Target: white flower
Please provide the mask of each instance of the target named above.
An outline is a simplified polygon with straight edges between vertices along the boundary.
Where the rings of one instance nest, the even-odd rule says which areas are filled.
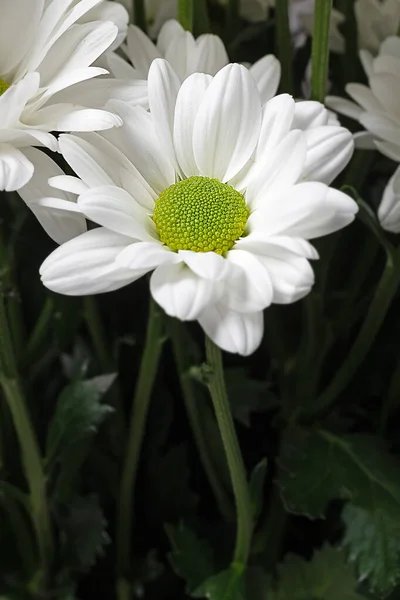
[[[375,54],[378,52],[380,45],[385,39],[398,34],[400,23],[400,0],[357,0],[355,3],[355,12],[358,29],[358,42],[359,48],[368,50]]]
[[[145,82],[128,85],[111,79],[88,81],[108,71],[90,65],[112,45],[118,34],[117,26],[109,21],[84,21],[89,11],[99,5],[103,11],[109,4],[97,0],[1,0],[0,11],[0,190],[17,190],[31,178],[34,168],[24,149],[40,145],[56,150],[57,143],[51,131],[88,131],[105,129],[121,124],[120,117],[101,109],[110,96],[130,99],[133,103],[133,98],[147,93]]]
[[[389,181],[385,189],[378,211],[378,218],[383,229],[395,233],[400,233],[400,166],[399,166]]]
[[[378,148],[383,154],[396,161],[400,162],[400,37],[390,37],[381,44],[378,56],[374,59],[368,51],[360,51],[360,57],[368,78],[369,86],[357,83],[351,83],[346,86],[346,91],[355,102],[342,98],[333,96],[327,97],[326,104],[334,110],[358,121],[367,131],[356,135],[358,146],[366,148]]]
[[[118,27],[118,33],[116,38],[112,45],[108,49],[108,51],[115,49],[123,42],[126,36],[129,20],[129,16],[128,12],[124,6],[118,2],[114,2],[109,0],[103,0],[84,15],[79,21],[79,23],[87,23],[91,21],[110,21]]]
[[[157,58],[164,58],[170,63],[181,81],[193,73],[198,72],[214,75],[223,67],[230,63],[224,44],[218,36],[210,34],[204,34],[195,39],[191,33],[184,30],[176,20],[169,20],[161,29],[156,46],[138,27],[131,25],[128,30],[126,47],[124,49],[132,64],[127,63],[123,58],[113,53],[106,55],[108,67],[115,77],[129,81],[147,79],[152,61]],[[280,78],[280,62],[272,55],[266,55],[248,68],[257,83],[263,102],[273,97],[277,90]]]
[[[166,21],[177,17],[177,0],[145,0],[144,4],[147,29],[149,36],[153,39],[157,36],[162,26]],[[135,16],[133,13],[133,0],[117,0],[122,3],[128,11],[132,22],[135,22]]]
[[[317,124],[327,113],[315,103],[295,103],[289,95],[276,96],[263,107],[253,78],[245,67],[235,64],[226,65],[215,77],[197,73],[187,78],[182,85],[167,61],[158,59],[152,63],[148,81],[150,112],[118,101],[112,107],[123,119],[124,125],[118,129],[78,136],[64,135],[59,139],[61,152],[80,179],[62,176],[50,181],[50,185],[78,193],[77,206],[88,219],[101,226],[64,243],[46,259],[40,270],[44,285],[57,292],[70,295],[92,294],[114,290],[130,283],[151,271],[150,290],[155,300],[170,315],[183,320],[197,320],[206,333],[224,350],[248,356],[259,345],[263,330],[263,310],[272,303],[291,303],[305,296],[313,285],[314,275],[308,260],[317,258],[317,252],[307,240],[342,228],[353,220],[357,207],[352,198],[327,186],[352,156],[353,144],[350,133],[344,128]],[[304,126],[311,127],[304,132],[297,128]]]

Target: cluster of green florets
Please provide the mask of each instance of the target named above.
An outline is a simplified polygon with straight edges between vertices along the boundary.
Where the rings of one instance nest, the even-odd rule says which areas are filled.
[[[243,232],[250,213],[243,196],[230,185],[222,183],[216,179],[198,176],[194,176],[170,186],[159,197],[155,204],[153,218],[161,241],[174,251],[181,250],[189,250],[197,252],[204,252],[211,251],[222,254],[228,251]]]
[[[2,79],[0,77],[0,96],[10,87],[9,84]]]

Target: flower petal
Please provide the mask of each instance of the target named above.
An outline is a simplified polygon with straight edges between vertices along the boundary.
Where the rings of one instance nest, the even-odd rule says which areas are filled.
[[[231,263],[223,257],[213,252],[195,252],[184,250],[179,250],[178,252],[179,256],[188,267],[198,276],[215,281],[219,281],[228,278],[232,273]]]
[[[222,304],[218,304],[207,307],[200,315],[198,319],[200,325],[211,340],[219,347],[227,352],[236,353],[244,356],[248,356],[256,350],[261,342],[263,334],[263,312],[256,312],[249,314],[239,313],[228,309]]]
[[[303,180],[319,181],[329,185],[345,167],[351,158],[354,150],[354,142],[351,133],[346,129],[342,127],[332,126],[323,126],[310,129],[304,133],[307,145],[307,150],[306,161],[303,170]]]
[[[198,316],[209,304],[214,302],[217,291],[213,282],[197,276],[192,270],[182,263],[177,264],[170,264],[159,266],[154,272],[151,277],[150,286],[151,293],[155,300],[165,311],[170,316],[176,317],[183,321],[195,320]]]
[[[152,270],[161,265],[168,264],[174,264],[182,262],[178,254],[169,250],[167,247],[158,242],[137,242],[129,245],[120,253],[116,259],[116,262],[121,266],[132,270],[143,269]]]
[[[76,296],[106,292],[116,290],[139,278],[144,272],[139,273],[120,267],[115,261],[116,257],[132,240],[103,228],[98,228],[87,232],[61,245],[45,260],[40,269],[40,273],[43,284],[51,290],[62,294]]]
[[[215,178],[225,182],[234,177],[242,168],[250,158],[255,148],[260,131],[261,119],[261,102],[254,80],[246,68],[237,64],[230,64],[218,72],[209,86],[198,112],[194,127],[194,153],[197,165],[202,175]]]
[[[263,57],[254,63],[249,70],[256,82],[259,91],[262,104],[264,104],[272,98],[276,93],[279,85],[281,73],[281,66],[279,60],[274,55],[270,54]]]
[[[262,310],[271,304],[273,291],[271,281],[268,273],[255,255],[247,251],[235,249],[227,253],[227,260],[237,267],[238,267],[232,277],[224,281],[225,289],[224,302],[233,310],[246,313],[255,312]]]
[[[0,144],[0,190],[11,191],[17,190],[24,186],[29,181],[33,174],[34,170],[34,166],[21,151],[9,144]]]

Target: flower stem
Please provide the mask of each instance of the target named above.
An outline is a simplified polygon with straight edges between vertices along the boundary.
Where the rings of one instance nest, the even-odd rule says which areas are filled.
[[[400,284],[400,249],[397,250],[393,257],[388,255],[385,267],[367,314],[360,331],[356,339],[345,360],[333,379],[322,394],[317,398],[312,409],[314,415],[319,414],[326,411],[351,380],[355,373],[367,354],[378,333],[387,313],[393,298]]]
[[[83,298],[84,308],[84,315],[88,330],[95,349],[100,366],[103,372],[111,372],[115,370],[115,366],[113,358],[110,354],[107,343],[103,325],[96,299],[92,296],[87,296]]]
[[[175,361],[178,371],[182,392],[187,413],[201,462],[218,504],[221,513],[228,522],[232,519],[233,508],[230,500],[225,490],[211,455],[208,441],[206,438],[204,426],[204,420],[202,416],[202,409],[197,400],[193,381],[188,372],[190,365],[185,347],[182,331],[183,326],[179,320],[170,318],[168,322],[168,327],[172,343]]]
[[[207,361],[211,371],[209,382],[209,388],[228,463],[235,497],[237,516],[237,529],[236,542],[233,561],[233,566],[239,570],[243,570],[247,563],[250,550],[251,539],[253,530],[252,508],[245,468],[238,441],[236,435],[235,428],[229,405],[224,378],[221,351],[206,335],[206,351]]]
[[[42,461],[39,448],[35,434],[18,379],[15,357],[8,323],[3,295],[0,292],[0,383],[3,390],[4,396],[11,414],[21,449],[24,470],[29,489],[30,508],[40,554],[42,572],[43,576],[41,584],[45,590],[49,582],[50,572],[53,550],[53,540],[46,491],[46,481],[42,466]]]
[[[133,0],[133,8],[134,22],[142,31],[147,32],[147,27],[145,7],[144,0]]]
[[[288,7],[288,0],[277,0],[276,5],[276,43],[277,47],[276,52],[281,64],[282,74],[280,84],[280,91],[286,93],[293,94],[292,61],[291,40],[291,36],[289,24]]]
[[[146,339],[132,405],[125,458],[120,486],[116,539],[117,553],[117,600],[131,600],[131,588],[126,578],[131,563],[131,534],[132,530],[134,491],[139,458],[143,440],[152,389],[157,371],[163,342],[162,329],[162,320],[160,312],[152,298],[150,304]]]
[[[179,22],[185,30],[189,31],[193,31],[193,2],[196,0],[178,0],[178,18]]]
[[[332,0],[315,0],[315,7],[311,61],[312,65],[311,82],[311,99],[316,101],[323,102],[325,97],[328,76],[329,56],[329,38],[330,22],[332,6]]]
[[[36,356],[40,351],[48,333],[49,326],[53,318],[54,305],[52,297],[48,297],[28,341],[22,359],[22,366],[28,366],[33,363]]]

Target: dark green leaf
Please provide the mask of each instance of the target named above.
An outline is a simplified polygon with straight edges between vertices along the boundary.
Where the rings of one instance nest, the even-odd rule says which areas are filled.
[[[261,511],[263,505],[264,495],[264,488],[265,480],[267,469],[267,459],[262,459],[256,466],[253,471],[251,475],[249,484],[251,497],[253,508],[253,513],[254,521],[257,521]]]
[[[400,466],[398,461],[388,453],[380,440],[371,436],[359,435],[338,436],[323,430],[308,432],[298,430],[290,434],[290,440],[284,443],[279,479],[282,497],[287,509],[293,513],[307,515],[312,518],[324,516],[327,503],[334,498],[349,499],[351,503],[343,513],[348,527],[345,542],[350,551],[350,558],[354,560],[361,577],[369,577],[370,587],[380,593],[387,593],[400,579]]]
[[[250,417],[252,412],[264,412],[277,406],[277,397],[270,391],[266,382],[249,378],[246,368],[232,368],[225,371],[226,382],[228,394],[232,412],[235,419],[247,427],[250,427]]]
[[[186,589],[189,594],[195,590],[201,584],[214,573],[214,563],[212,550],[208,543],[204,540],[200,540],[193,532],[182,523],[177,527],[170,525],[166,525],[165,529],[173,549],[169,556],[171,564],[176,573],[186,581]]]
[[[78,381],[65,388],[58,399],[56,410],[49,428],[46,447],[46,461],[48,466],[63,458],[67,452],[79,442],[93,434],[106,415],[112,411],[111,407],[100,404],[101,398],[112,384],[115,378],[115,374],[110,374],[83,381]]]
[[[192,593],[193,597],[200,598],[206,597],[210,600],[244,600],[244,578],[242,573],[232,567],[229,569],[221,572],[209,578]]]
[[[97,496],[92,495],[83,497],[77,497],[69,505],[65,507],[64,513],[59,519],[61,534],[62,553],[64,558],[64,565],[76,570],[87,570],[95,563],[98,556],[102,554],[105,545],[109,543],[110,539],[106,531],[106,521],[99,504]]]
[[[275,589],[269,597],[273,600],[362,600],[362,596],[356,592],[358,582],[353,570],[346,562],[345,553],[327,545],[314,553],[312,561],[306,561],[297,555],[291,554],[287,555],[283,564],[278,567],[278,582]]]

